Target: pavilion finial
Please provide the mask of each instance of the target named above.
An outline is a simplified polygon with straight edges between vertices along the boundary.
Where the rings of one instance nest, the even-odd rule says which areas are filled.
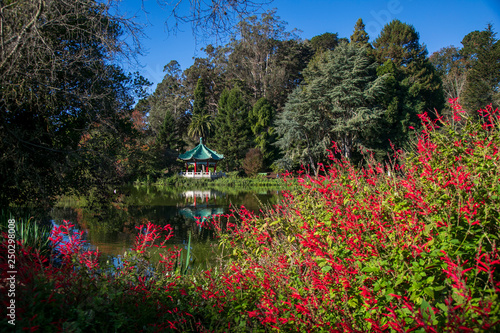
[[[203,137],[200,137],[200,144],[203,144]]]

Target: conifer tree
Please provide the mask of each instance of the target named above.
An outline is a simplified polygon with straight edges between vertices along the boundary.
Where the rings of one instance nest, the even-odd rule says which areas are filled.
[[[356,23],[355,28],[354,26],[354,31],[350,38],[351,43],[357,44],[360,45],[368,45],[369,37],[366,31],[365,30],[365,26],[362,19],[360,18],[359,18]]]
[[[207,113],[207,105],[206,100],[205,87],[202,79],[200,78],[199,78],[194,92],[193,113],[193,115],[199,114],[203,115]]]
[[[343,156],[347,159],[351,159],[353,153],[358,145],[363,144],[363,131],[380,117],[382,109],[378,107],[378,101],[384,90],[384,76],[377,77],[375,69],[377,65],[367,53],[367,48],[361,48],[353,44],[342,43],[333,51],[326,52],[325,62],[315,65],[313,70],[305,69],[304,75],[308,84],[294,91],[285,107],[285,111],[277,122],[277,131],[280,137],[277,143],[284,156],[281,162],[292,162],[297,157],[301,160],[313,166],[323,158],[320,153],[322,146],[330,144],[330,138],[335,141]]]
[[[220,153],[224,154],[224,159],[221,163],[226,169],[226,171],[241,169],[241,164],[250,145],[250,132],[248,118],[249,106],[240,88],[236,87],[231,90],[224,90],[221,95],[219,103],[218,113],[214,121],[214,136],[213,140],[215,149]]]
[[[167,149],[176,150],[182,147],[182,141],[178,132],[178,128],[177,128],[175,120],[171,112],[167,111],[165,115],[164,119],[157,136],[156,141],[156,145],[160,148]]]
[[[331,33],[327,32],[320,35],[315,36],[310,40],[310,44],[312,48],[315,53],[322,53],[328,50],[332,51],[337,47],[340,42],[339,38],[338,37],[338,33]]]
[[[500,43],[490,23],[484,31],[474,31],[465,36],[462,42],[463,46],[461,53],[465,58],[469,68],[465,90],[463,94],[463,104],[465,109],[471,114],[477,114],[476,110],[483,108],[489,104],[493,104],[494,109],[500,105]]]
[[[444,106],[444,94],[442,88],[442,83],[438,73],[428,59],[426,46],[419,43],[419,35],[413,26],[395,20],[384,26],[379,37],[374,41],[372,53],[377,61],[381,65],[377,70],[378,74],[386,76],[387,93],[381,101],[383,106],[386,110],[381,122],[375,127],[370,129],[368,135],[372,138],[371,149],[378,149],[383,156],[390,148],[391,142],[401,149],[406,145],[410,127],[417,127],[420,123],[417,115],[427,111],[433,115],[436,109],[439,113]]]
[[[308,93],[305,86],[298,86],[289,96],[283,112],[278,115],[276,121],[276,131],[278,138],[275,144],[281,153],[281,158],[276,161],[276,165],[281,169],[285,170],[289,170],[297,168],[301,165],[309,165],[315,175],[319,174],[316,165],[326,159],[327,149],[331,148],[331,135],[330,131],[331,123],[325,114],[315,107],[311,107],[308,102]]]
[[[383,77],[377,77],[375,69],[377,65],[369,56],[366,48],[360,48],[353,44],[341,44],[329,56],[327,62],[319,68],[323,75],[312,81],[308,88],[310,92],[310,99],[311,103],[327,114],[332,123],[331,132],[345,158],[350,159],[356,145],[362,143],[362,129],[379,117],[382,111],[377,105],[377,100],[384,92]]]
[[[269,101],[263,97],[256,102],[249,114],[249,121],[252,132],[254,135],[254,139],[255,147],[259,149],[263,156],[264,167],[268,167],[274,159],[275,153],[272,145],[276,138],[274,128],[272,125],[273,119],[274,121],[275,110]]]
[[[409,25],[398,20],[394,20],[384,26],[378,38],[372,43],[375,50],[374,54],[378,63],[383,64],[390,58],[397,67],[406,67],[408,72],[415,71],[415,67],[420,66],[426,59],[427,53],[428,53],[425,45],[419,43],[419,34],[412,25]]]

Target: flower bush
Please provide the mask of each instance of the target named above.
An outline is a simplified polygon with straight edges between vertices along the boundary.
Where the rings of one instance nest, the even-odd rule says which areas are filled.
[[[441,118],[433,121],[425,114],[421,115],[423,126],[412,153],[396,152],[392,164],[383,166],[372,161],[366,168],[353,167],[348,161],[335,159],[335,151],[331,152],[332,164],[323,166],[320,177],[299,176],[300,190],[289,191],[280,205],[253,214],[242,207],[228,219],[220,217],[199,223],[216,231],[224,258],[210,270],[183,275],[179,267],[180,251],[162,248],[173,232],[169,226],[157,226],[150,223],[139,227],[135,246],[118,267],[103,264],[97,252],[86,250],[80,236],[66,223],[55,230],[50,239],[55,243],[68,239],[49,259],[18,242],[18,328],[30,331],[121,331],[153,332],[176,331],[211,332],[325,331],[338,332],[477,332],[499,330],[500,257],[498,251],[500,216],[500,110],[480,109],[480,121],[465,118],[458,103],[452,101],[454,116],[448,120]],[[161,261],[154,267],[149,260],[149,253],[154,246],[161,252]],[[0,266],[5,269],[6,250],[6,234],[0,248]],[[3,306],[8,301],[2,288],[0,292]]]
[[[344,332],[413,331],[431,332],[488,331],[499,323],[500,260],[498,248],[500,205],[500,153],[499,110],[480,110],[481,122],[465,119],[459,105],[451,100],[455,115],[449,121],[439,118],[434,122],[425,114],[420,116],[425,129],[419,134],[414,153],[405,155],[397,151],[393,164],[389,167],[374,163],[360,170],[343,160],[335,160],[332,152],[333,164],[324,168],[323,175],[317,178],[306,176],[299,179],[302,189],[288,195],[283,205],[257,216],[242,208],[239,213],[240,223],[227,225],[231,232],[221,234],[221,242],[232,251],[228,263],[229,268],[218,276],[207,276],[210,287],[202,296],[213,305],[209,318],[225,317],[228,326],[255,327],[287,331],[340,331]]]

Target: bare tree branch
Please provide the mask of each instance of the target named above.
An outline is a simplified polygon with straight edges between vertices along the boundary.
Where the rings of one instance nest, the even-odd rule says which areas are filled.
[[[180,30],[181,25],[187,23],[191,24],[191,28],[196,40],[216,39],[218,41],[222,41],[232,32],[234,27],[241,19],[261,12],[264,7],[272,3],[274,0],[258,0],[254,1],[244,0],[189,0],[189,8],[186,8],[188,0],[178,0],[174,1],[162,0],[157,0],[158,4],[169,11],[170,13],[165,22],[168,33],[175,33]]]

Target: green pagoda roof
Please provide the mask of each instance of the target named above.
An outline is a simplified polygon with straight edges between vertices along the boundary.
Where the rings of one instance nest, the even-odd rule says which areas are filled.
[[[191,160],[212,160],[216,161],[221,160],[224,158],[223,154],[219,154],[205,146],[202,142],[202,138],[200,138],[200,144],[191,150],[188,151],[178,156],[180,160],[181,159],[186,161]]]

